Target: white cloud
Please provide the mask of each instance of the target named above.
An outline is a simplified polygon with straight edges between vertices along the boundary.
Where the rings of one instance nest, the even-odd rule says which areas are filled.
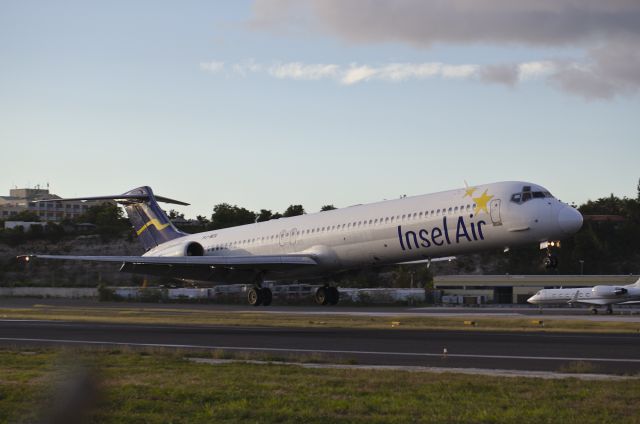
[[[546,77],[556,71],[557,67],[552,61],[537,61],[535,62],[528,62],[522,63],[518,65],[518,74],[520,80],[525,80]]]
[[[628,55],[627,49],[609,50],[603,48],[592,54],[595,60],[588,62],[559,60],[549,61],[531,61],[519,63],[501,63],[484,65],[476,64],[445,64],[438,62],[416,63],[393,63],[378,65],[360,64],[354,63],[347,65],[295,62],[263,64],[251,60],[227,65],[221,61],[202,62],[199,67],[206,72],[217,74],[229,69],[224,75],[235,75],[246,77],[251,74],[262,74],[282,80],[314,81],[327,80],[349,86],[374,81],[396,83],[437,78],[448,79],[468,80],[505,85],[510,87],[537,80],[548,82],[553,86],[588,99],[599,98],[610,98],[621,92],[635,93],[640,85],[640,76],[634,72],[640,67],[640,54]],[[605,73],[614,76],[605,80],[600,77]]]
[[[345,72],[344,70],[340,79],[341,82],[346,85],[350,85],[365,81],[371,78],[376,75],[379,71],[369,66],[359,66],[352,64]]]
[[[316,80],[328,78],[335,78],[339,69],[339,65],[329,64],[312,64],[308,65],[298,62],[293,62],[291,63],[279,64],[273,65],[268,68],[268,73],[272,76],[281,79],[312,80]]]

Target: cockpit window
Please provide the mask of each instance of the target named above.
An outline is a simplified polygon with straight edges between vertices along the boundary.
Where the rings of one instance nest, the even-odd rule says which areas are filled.
[[[519,204],[523,203],[532,199],[545,198],[553,198],[552,194],[547,191],[532,191],[531,186],[523,186],[522,192],[513,194],[511,197],[511,201],[515,203]]]

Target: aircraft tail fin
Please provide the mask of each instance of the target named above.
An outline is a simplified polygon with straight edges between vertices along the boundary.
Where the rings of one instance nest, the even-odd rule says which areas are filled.
[[[149,250],[163,243],[187,235],[175,227],[164,212],[159,206],[158,201],[181,205],[189,205],[186,203],[160,196],[155,196],[151,188],[147,186],[143,186],[131,190],[123,194],[119,195],[76,198],[42,200],[37,202],[83,201],[81,200],[113,200],[120,204],[124,207],[130,221],[145,249]]]
[[[168,203],[187,205],[185,203],[158,196],[154,196],[152,189],[146,185],[129,191],[123,195],[130,197],[122,199],[115,199],[124,206],[128,217],[137,235],[144,246],[145,250],[149,250],[165,242],[185,236],[186,234],[178,230],[171,222],[165,213],[158,204],[158,200]],[[134,196],[138,196],[137,200]]]

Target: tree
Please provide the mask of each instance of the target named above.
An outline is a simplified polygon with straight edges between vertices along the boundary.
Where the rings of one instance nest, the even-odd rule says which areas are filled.
[[[212,215],[210,229],[216,229],[227,228],[247,224],[254,223],[256,218],[256,214],[244,208],[239,207],[236,205],[231,205],[227,203],[222,203],[214,206]]]
[[[22,211],[14,215],[10,216],[8,220],[14,221],[33,222],[40,222],[40,218],[39,217],[35,212],[29,211]]]
[[[304,209],[302,205],[290,205],[285,211],[283,214],[283,217],[290,217],[297,216],[305,214],[305,213]]]
[[[274,214],[273,214],[271,210],[261,209],[257,216],[257,222],[262,222],[267,221],[273,219]]]
[[[99,205],[91,206],[81,215],[75,219],[76,222],[91,223],[100,226],[117,226],[122,225],[124,218],[124,214],[122,209],[117,204],[106,202]]]
[[[184,213],[181,213],[173,209],[171,209],[168,214],[168,218],[171,220],[178,219],[184,219]]]
[[[326,211],[338,209],[332,204],[328,204],[330,205],[325,205],[321,207],[320,211]]]
[[[205,227],[210,224],[210,220],[206,218],[207,217],[201,215],[197,215],[196,218],[196,219],[201,226],[204,227]]]

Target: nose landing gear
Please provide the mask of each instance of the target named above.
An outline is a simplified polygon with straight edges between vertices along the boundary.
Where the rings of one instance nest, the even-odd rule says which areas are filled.
[[[546,269],[556,269],[558,265],[558,260],[557,256],[549,251],[548,251],[546,256],[543,261],[543,265],[544,265]]]
[[[546,241],[540,243],[540,250],[546,249],[546,256],[543,260],[543,266],[547,269],[556,269],[558,265],[558,259],[556,255],[552,252],[552,248],[560,248],[560,241]]]

